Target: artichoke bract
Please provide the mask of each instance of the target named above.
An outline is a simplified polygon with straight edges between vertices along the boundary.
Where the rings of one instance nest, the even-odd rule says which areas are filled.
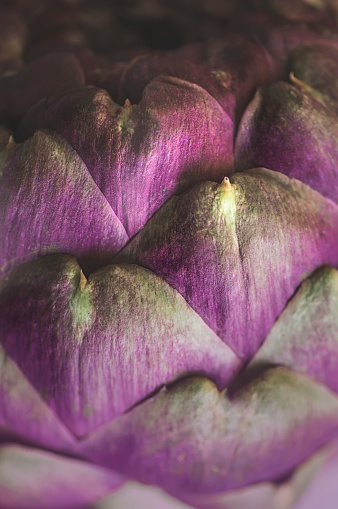
[[[0,7],[0,351],[0,509],[70,509],[130,506],[133,495],[141,508],[144,487],[151,491],[143,506],[167,508],[228,509],[310,509],[310,498],[326,509],[334,509],[338,494],[335,484],[330,495],[324,482],[338,463],[338,11],[333,1],[313,2],[238,1],[162,2],[68,1],[16,0]]]

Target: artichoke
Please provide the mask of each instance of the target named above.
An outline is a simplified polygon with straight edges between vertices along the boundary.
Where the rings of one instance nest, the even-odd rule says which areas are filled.
[[[338,495],[333,480],[338,464],[338,14],[335,1],[271,0],[137,2],[17,0],[3,3],[0,14],[0,470],[0,508],[5,509],[68,509],[139,506],[163,508],[232,509],[309,509],[320,506],[334,509]],[[101,501],[112,493],[111,506]]]

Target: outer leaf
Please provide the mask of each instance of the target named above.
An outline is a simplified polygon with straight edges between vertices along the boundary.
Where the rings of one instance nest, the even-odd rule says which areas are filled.
[[[11,145],[8,152],[1,153],[0,193],[0,274],[20,263],[42,254],[60,252],[68,252],[78,257],[88,271],[103,264],[125,244],[127,237],[125,230],[92,179],[85,165],[76,153],[62,137],[48,132],[37,132],[33,137],[19,146]]]
[[[283,368],[278,367],[266,371],[229,398],[226,393],[219,393],[211,382],[202,378],[182,381],[169,390],[163,391],[152,400],[145,403],[103,428],[83,442],[83,451],[88,458],[146,483],[157,484],[177,495],[181,493],[209,493],[237,488],[255,482],[274,479],[286,474],[322,444],[338,429],[338,398],[333,392],[305,377]]]
[[[337,119],[325,104],[320,103],[314,96],[300,87],[281,82],[276,82],[271,85],[258,89],[253,99],[247,108],[241,120],[237,135],[235,147],[235,166],[237,170],[243,170],[258,166],[263,166],[300,180],[334,201],[338,203],[338,134]]]
[[[245,173],[237,173],[220,185],[210,182],[197,185],[189,191],[168,201],[148,223],[145,227],[119,254],[117,260],[138,263],[154,271],[180,292],[187,301],[204,320],[241,358],[248,359],[255,352],[301,281],[317,267],[324,264],[338,265],[338,207],[302,183],[275,172],[264,169],[255,169]]]
[[[235,33],[226,34],[223,38],[212,42],[206,45],[205,51],[207,60],[211,68],[218,71],[219,75],[223,77],[223,80],[228,82],[228,87],[235,98],[234,109],[231,110],[230,105],[224,107],[227,112],[237,125],[244,109],[257,87],[274,79],[275,75],[271,57],[262,44],[255,38],[247,36],[247,30],[245,34]]]
[[[337,441],[333,441],[319,450],[284,479],[277,482],[267,482],[259,483],[236,490],[232,490],[222,493],[202,495],[198,494],[184,497],[194,507],[201,509],[287,509],[291,507],[295,509],[309,509],[318,507],[323,499],[323,493],[325,493],[325,502],[327,509],[335,509],[335,498],[331,497],[330,491],[334,493],[336,484],[335,480],[338,464],[338,454]],[[315,500],[312,498],[315,493]],[[102,509],[99,505],[97,509]]]
[[[0,339],[6,351],[19,366],[43,398],[77,436],[82,436],[115,417],[165,384],[187,374],[203,374],[213,379],[223,389],[232,379],[241,366],[236,356],[205,324],[176,291],[151,272],[136,266],[108,266],[92,274],[87,283],[78,264],[72,257],[59,255],[40,258],[14,269],[10,275],[0,281]]]
[[[54,509],[77,509],[97,501],[122,485],[124,480],[121,476],[101,468],[90,465],[86,462],[64,457],[47,452],[10,444],[11,445],[0,446],[0,504],[2,509]]]

